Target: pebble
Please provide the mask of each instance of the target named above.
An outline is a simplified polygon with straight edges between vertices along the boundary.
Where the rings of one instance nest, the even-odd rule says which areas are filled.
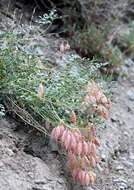
[[[29,177],[32,179],[34,178],[34,176],[33,172],[28,172],[27,175]]]
[[[87,187],[87,190],[95,190],[91,187]]]
[[[53,190],[53,187],[49,187],[48,185],[34,185],[32,188],[32,190]]]
[[[133,163],[126,160],[127,161],[123,161],[122,163],[129,168],[132,167],[133,167]]]
[[[42,184],[40,185],[45,184],[48,182],[45,178],[45,181],[44,179],[42,180],[38,179],[33,182],[36,184]]]
[[[58,144],[58,143],[50,139],[49,142],[49,144],[48,145],[51,151],[58,152],[59,149]]]
[[[124,136],[129,137],[129,133],[125,131],[123,132]]]
[[[124,170],[124,167],[120,165],[115,168],[117,170],[115,171]]]
[[[103,162],[104,161],[105,163],[106,159],[106,155],[105,154],[101,154],[101,158]]]
[[[134,68],[133,66],[131,70],[134,72]]]
[[[128,58],[128,60],[127,60],[130,65],[133,66],[134,66],[134,61],[132,59]]]
[[[64,184],[64,180],[62,178],[58,178],[57,181],[59,184]]]
[[[134,160],[134,154],[132,153],[130,153],[129,158],[132,160]]]
[[[119,120],[120,127],[121,126],[125,124],[125,121],[121,120]]]
[[[120,190],[123,190],[128,188],[128,186],[127,181],[121,178],[117,178],[119,179],[114,179],[113,181],[116,185],[116,186],[120,188]]]
[[[130,101],[134,101],[134,95],[132,91],[130,89],[127,93],[127,95]]]
[[[126,161],[126,157],[122,157],[121,156],[120,161]]]
[[[14,154],[14,153],[11,149],[7,148],[6,151],[6,152],[11,158]]]
[[[127,187],[121,184],[120,183],[118,187],[120,188],[120,190],[128,189],[127,188]]]
[[[97,164],[97,168],[101,173],[104,169],[99,165],[101,164]]]
[[[0,161],[0,167],[1,169],[4,165],[2,161]]]

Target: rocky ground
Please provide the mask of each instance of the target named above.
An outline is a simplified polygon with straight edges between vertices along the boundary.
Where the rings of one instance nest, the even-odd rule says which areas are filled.
[[[110,114],[110,119],[109,119],[106,131],[101,137],[102,141],[102,151],[100,164],[101,166],[101,170],[98,174],[98,178],[96,183],[93,189],[114,190],[120,190],[127,189],[134,190],[134,62],[128,60],[129,64],[129,68],[127,68],[128,74],[127,78],[119,80],[116,84],[116,86],[113,91],[113,98],[114,102]],[[110,153],[107,158],[105,150]],[[109,148],[106,150],[105,146]],[[104,143],[105,138],[105,145]]]
[[[1,190],[35,190],[68,189],[83,189],[82,187],[74,183],[69,175],[65,170],[64,160],[65,154],[59,150],[56,144],[48,140],[48,138],[33,130],[29,130],[23,123],[18,122],[10,117],[8,116],[0,120],[0,178]],[[134,63],[128,59],[129,64],[128,71],[129,74],[127,78],[119,80],[114,87],[113,92],[113,100],[114,100],[107,123],[107,126],[100,136],[102,146],[98,152],[100,156],[100,162],[96,169],[97,177],[97,181],[93,186],[88,188],[90,190],[122,190],[126,189],[130,190],[134,190]]]
[[[112,92],[113,92],[112,99],[112,106],[109,114],[109,118],[106,124],[106,128],[99,131],[99,137],[101,141],[101,146],[98,151],[98,153],[100,160],[96,170],[97,178],[96,182],[92,187],[84,188],[74,182],[65,167],[66,160],[65,159],[65,152],[60,150],[58,145],[51,141],[50,141],[48,137],[41,134],[32,128],[29,128],[20,121],[8,115],[0,119],[0,190],[73,190],[82,190],[86,189],[91,190],[134,190],[134,63],[130,58],[125,58],[123,68],[128,76],[120,79],[113,85]],[[55,49],[49,49],[42,54],[49,55],[51,61],[51,57],[54,57],[53,62],[58,64],[61,60],[61,56],[57,51],[55,54]],[[50,38],[46,37],[43,42],[48,45],[53,43],[54,47],[60,45],[60,40]],[[7,16],[3,12],[1,15]],[[39,48],[38,53],[41,51]]]

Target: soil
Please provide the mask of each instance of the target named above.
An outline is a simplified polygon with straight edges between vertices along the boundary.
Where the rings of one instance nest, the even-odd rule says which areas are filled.
[[[13,116],[7,115],[0,120],[0,190],[61,190],[81,190],[85,189],[92,190],[134,190],[134,62],[126,57],[124,61],[124,66],[127,76],[127,77],[118,79],[112,90],[112,97],[113,101],[108,120],[106,123],[106,128],[99,131],[99,137],[101,141],[101,146],[98,151],[98,153],[100,160],[96,168],[97,180],[93,186],[85,188],[76,183],[72,180],[71,176],[67,171],[65,166],[66,160],[66,156],[65,152],[60,150],[59,145],[51,141],[48,137],[25,125],[20,120],[16,121]]]

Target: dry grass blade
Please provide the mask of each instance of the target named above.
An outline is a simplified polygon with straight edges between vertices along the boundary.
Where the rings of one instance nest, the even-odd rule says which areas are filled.
[[[13,112],[23,121],[30,126],[31,126],[41,132],[46,135],[49,135],[45,128],[42,127],[37,120],[36,120],[32,117],[30,113],[29,113],[18,105],[18,104],[15,103],[13,99],[9,96],[6,96],[6,97],[8,101],[5,102],[6,106],[9,110]]]

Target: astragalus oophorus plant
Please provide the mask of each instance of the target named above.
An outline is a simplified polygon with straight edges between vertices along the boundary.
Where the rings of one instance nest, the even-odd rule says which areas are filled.
[[[87,120],[85,120],[83,126],[78,126],[77,123],[77,115],[73,109],[71,113],[70,114],[70,123],[74,124],[73,128],[67,126],[62,123],[61,123],[56,127],[52,130],[51,137],[53,139],[61,142],[61,147],[66,149],[67,151],[68,160],[67,165],[68,169],[71,171],[73,179],[78,182],[83,186],[87,186],[94,183],[96,178],[96,175],[92,170],[96,165],[98,162],[98,158],[96,154],[96,147],[101,145],[100,144],[99,139],[96,137],[94,124],[88,122],[88,118],[96,116],[96,117],[101,116],[105,119],[107,119],[108,115],[107,110],[111,109],[110,108],[110,104],[107,98],[104,94],[101,88],[100,89],[92,79],[85,90],[88,90],[88,92],[83,100],[82,106],[81,109],[85,112],[87,116]]]
[[[107,111],[110,107],[109,103],[101,88],[98,87],[95,82],[96,76],[96,70],[107,63],[102,64],[98,61],[94,59],[92,60],[75,56],[65,56],[63,51],[61,63],[53,67],[45,58],[36,57],[32,54],[27,52],[26,41],[21,38],[21,31],[16,35],[13,27],[12,31],[5,30],[0,36],[0,46],[1,44],[0,53],[0,71],[1,73],[0,78],[1,82],[0,89],[0,94],[7,108],[11,110],[27,123],[31,125],[40,131],[46,133],[44,126],[49,130],[53,126],[51,137],[56,140],[61,142],[61,146],[67,150],[68,160],[67,166],[71,172],[74,179],[84,185],[92,184],[95,180],[95,175],[92,170],[98,161],[96,154],[96,146],[100,145],[95,133],[95,127],[98,121],[96,118],[102,115],[106,120],[107,116]],[[8,40],[7,47],[3,46],[5,39]],[[20,49],[20,43],[25,46]]]

